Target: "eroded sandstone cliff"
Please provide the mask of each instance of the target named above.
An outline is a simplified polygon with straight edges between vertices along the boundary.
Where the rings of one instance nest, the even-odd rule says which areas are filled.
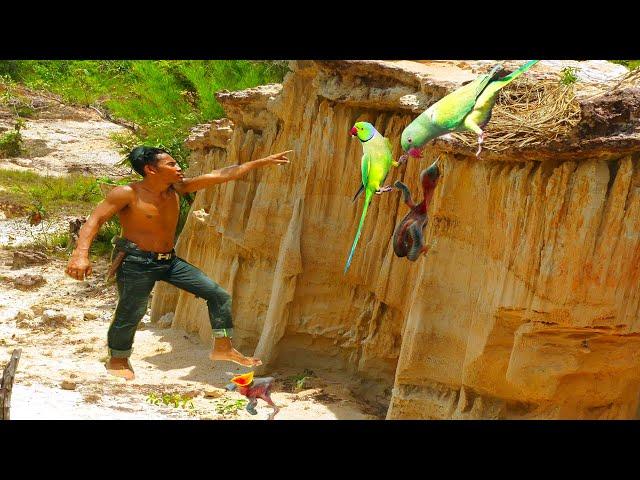
[[[198,193],[177,247],[179,255],[201,268],[231,293],[238,346],[263,358],[266,372],[280,362],[305,368],[334,368],[352,373],[358,381],[350,385],[388,408],[386,418],[634,418],[640,390],[640,280],[640,139],[638,89],[631,88],[581,104],[583,119],[571,138],[535,151],[487,152],[477,159],[473,149],[446,139],[437,140],[421,158],[391,171],[387,183],[401,180],[418,193],[418,174],[440,154],[443,174],[429,210],[430,220],[425,235],[433,250],[414,263],[394,256],[391,242],[392,230],[407,210],[397,191],[374,197],[350,271],[341,273],[361,214],[361,202],[350,201],[359,186],[361,145],[347,134],[355,121],[368,121],[392,141],[396,158],[400,155],[399,139],[402,129],[426,106],[475,76],[484,63],[447,62],[295,61],[283,84],[218,95],[229,118],[198,128],[187,143],[193,151],[189,176],[293,148],[290,166],[257,169],[243,179]],[[152,320],[175,310],[174,326],[198,332],[205,341],[211,340],[205,301],[160,283],[153,298]],[[594,62],[582,71],[613,77],[621,71]],[[555,73],[562,65],[542,61],[530,74],[543,76]]]

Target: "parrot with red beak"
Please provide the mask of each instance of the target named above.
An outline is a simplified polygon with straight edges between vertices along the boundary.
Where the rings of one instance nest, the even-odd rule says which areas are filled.
[[[364,190],[365,199],[360,222],[345,266],[344,273],[349,269],[362,229],[369,205],[374,195],[393,190],[392,186],[382,186],[392,166],[399,165],[393,159],[391,144],[388,139],[382,136],[370,122],[356,122],[350,131],[351,135],[359,139],[363,147],[363,155],[361,159],[361,166],[362,184],[354,197],[354,201]]]
[[[476,156],[480,154],[484,137],[483,129],[489,121],[499,90],[507,85],[538,62],[538,59],[526,63],[518,69],[502,78],[497,77],[504,68],[499,64],[494,66],[490,73],[481,75],[474,80],[450,93],[432,105],[405,128],[401,135],[401,146],[405,154],[400,157],[399,163],[405,163],[409,155],[415,158],[421,157],[421,149],[430,141],[440,136],[456,131],[472,131],[478,135],[478,148]]]
[[[438,167],[438,159],[428,168],[423,170],[420,175],[420,181],[423,191],[423,200],[416,204],[411,197],[411,193],[408,187],[404,183],[397,181],[394,185],[403,192],[404,201],[410,210],[398,224],[394,232],[393,239],[393,247],[395,254],[399,257],[405,257],[411,261],[416,261],[420,255],[428,251],[429,247],[424,245],[423,231],[428,221],[427,210],[434,193],[440,175],[440,171]]]
[[[259,399],[263,400],[271,406],[273,410],[269,415],[268,419],[272,420],[279,410],[279,409],[272,400],[270,396],[270,392],[274,379],[274,377],[254,378],[254,372],[250,372],[246,374],[235,376],[231,379],[231,383],[226,385],[225,388],[230,391],[236,390],[250,400],[245,409],[252,415],[257,415],[256,407]]]

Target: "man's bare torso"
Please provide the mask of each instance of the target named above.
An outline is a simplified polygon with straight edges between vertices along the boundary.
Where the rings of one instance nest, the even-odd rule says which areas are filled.
[[[179,196],[172,187],[161,193],[154,193],[142,187],[140,183],[134,183],[129,185],[134,192],[133,199],[127,206],[117,213],[123,228],[123,237],[137,244],[142,250],[165,253],[171,251],[174,246],[174,240],[179,214]]]

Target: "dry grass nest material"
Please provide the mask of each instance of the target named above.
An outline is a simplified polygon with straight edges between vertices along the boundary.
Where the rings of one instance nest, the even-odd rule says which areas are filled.
[[[576,97],[576,89],[581,88],[581,82],[563,84],[559,77],[534,80],[524,76],[517,79],[499,92],[490,120],[485,129],[483,149],[498,152],[510,149],[530,148],[543,145],[568,135],[581,120],[581,109]],[[640,82],[640,68],[626,74],[614,84],[587,85],[592,89],[597,92],[588,98],[594,98],[630,86],[637,86]],[[473,132],[452,132],[452,136],[468,146],[477,147],[477,137]]]
[[[563,85],[559,79],[551,79],[531,80],[526,77],[516,80],[500,91],[489,122],[485,129],[483,149],[498,152],[513,148],[525,148],[544,144],[566,135],[579,123],[581,116],[580,106],[575,99],[575,84]],[[469,147],[477,147],[477,136],[472,132],[455,132],[451,135]]]

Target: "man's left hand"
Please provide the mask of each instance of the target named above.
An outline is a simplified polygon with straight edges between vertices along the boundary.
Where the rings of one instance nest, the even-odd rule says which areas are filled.
[[[272,164],[281,165],[290,163],[289,159],[286,156],[286,154],[291,152],[294,150],[290,150],[279,153],[273,154],[265,158],[264,157],[265,163],[266,164]]]

